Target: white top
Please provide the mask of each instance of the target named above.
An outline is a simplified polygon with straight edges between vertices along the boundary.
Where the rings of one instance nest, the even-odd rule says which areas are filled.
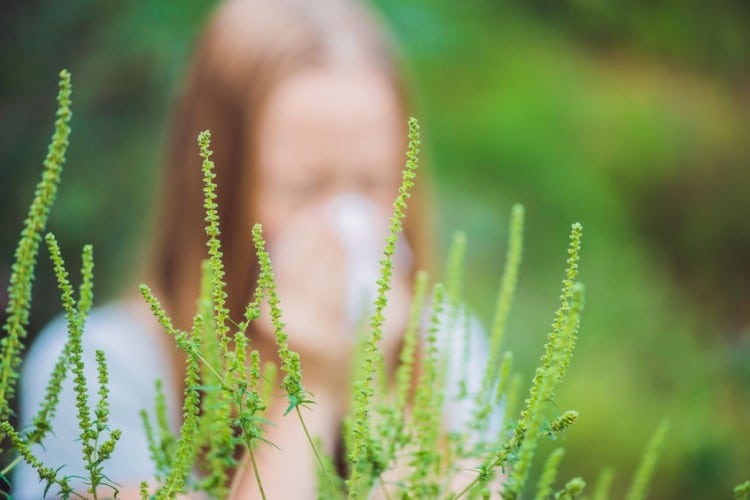
[[[470,315],[467,323],[465,314],[468,314],[466,307],[461,307],[452,319],[446,310],[440,320],[437,342],[439,352],[444,350],[445,370],[445,388],[443,412],[443,424],[448,431],[463,432],[474,417],[476,405],[476,394],[480,392],[489,354],[489,345],[487,335],[478,319]],[[497,435],[503,427],[503,418],[502,407],[496,407],[493,412],[486,430],[487,435]],[[461,390],[460,381],[465,376],[467,396],[458,400]],[[465,329],[468,323],[468,346],[465,345]],[[470,436],[472,443],[480,440],[481,436]],[[466,361],[462,359],[465,351],[468,351]],[[465,362],[467,367],[462,369]]]
[[[122,485],[136,485],[145,480],[151,480],[155,473],[139,411],[145,408],[154,422],[155,379],[162,379],[173,429],[177,429],[180,416],[177,398],[168,388],[176,386],[166,341],[161,343],[159,335],[165,335],[155,321],[143,315],[149,313],[143,304],[140,308],[128,303],[119,303],[93,310],[86,324],[83,342],[85,370],[90,397],[89,407],[95,409],[97,398],[97,366],[95,360],[95,350],[104,350],[109,370],[110,429],[121,429],[122,435],[111,457],[104,465],[104,472],[113,474],[110,479]],[[446,312],[437,344],[446,355],[444,426],[453,431],[465,428],[474,413],[474,395],[480,390],[488,349],[487,340],[479,322],[473,316],[470,321],[469,354],[467,377],[468,398],[457,401],[464,343],[465,308],[461,308],[451,327]],[[19,417],[21,428],[30,425],[44,395],[48,379],[67,339],[67,329],[64,317],[58,316],[41,332],[28,354],[22,368]],[[69,372],[64,382],[56,415],[52,422],[53,433],[48,434],[43,441],[44,447],[36,444],[32,449],[45,465],[56,467],[65,465],[61,472],[68,475],[88,477],[82,463],[73,382],[73,373]],[[45,484],[40,482],[36,472],[22,461],[13,472],[13,499],[34,500],[42,498]],[[502,425],[501,408],[496,408],[488,432],[499,432]],[[84,480],[72,479],[71,486],[85,491]],[[50,497],[58,492],[54,485],[49,492]]]

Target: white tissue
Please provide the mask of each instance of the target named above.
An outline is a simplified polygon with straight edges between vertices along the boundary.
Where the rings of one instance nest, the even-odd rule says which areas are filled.
[[[335,196],[327,203],[326,210],[327,222],[342,246],[345,256],[344,260],[346,283],[345,309],[348,320],[354,327],[360,322],[363,316],[370,313],[377,291],[377,284],[388,222],[369,199],[359,194],[348,193]],[[409,272],[412,260],[411,251],[404,237],[398,239],[396,253],[396,261],[397,272]]]

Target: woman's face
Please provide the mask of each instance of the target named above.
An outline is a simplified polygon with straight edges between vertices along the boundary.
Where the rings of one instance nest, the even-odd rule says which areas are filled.
[[[272,242],[290,221],[299,216],[316,211],[338,195],[357,194],[369,200],[383,217],[387,217],[399,183],[405,148],[405,120],[393,88],[381,74],[362,68],[341,68],[332,67],[305,70],[284,80],[271,93],[259,119],[257,150],[257,176],[253,182],[254,213],[263,225],[267,239]]]
[[[306,367],[306,380],[318,377],[320,386],[329,387],[347,380],[340,375],[350,361],[358,326],[368,314],[368,305],[372,304],[388,219],[400,180],[406,141],[406,124],[397,98],[387,80],[377,73],[361,69],[324,68],[304,71],[286,80],[275,88],[260,116],[256,149],[257,173],[252,187],[255,216],[263,225],[273,264],[282,309],[291,347],[299,352]],[[409,263],[407,246],[401,243],[393,278],[382,345],[388,359],[392,359],[407,317]],[[270,323],[260,330],[270,334]]]

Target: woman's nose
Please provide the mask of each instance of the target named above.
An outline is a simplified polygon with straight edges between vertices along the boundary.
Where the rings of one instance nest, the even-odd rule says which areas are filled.
[[[367,197],[371,190],[370,180],[360,175],[352,173],[347,175],[339,175],[332,179],[328,187],[328,196],[333,197],[344,196],[350,194],[356,194]]]

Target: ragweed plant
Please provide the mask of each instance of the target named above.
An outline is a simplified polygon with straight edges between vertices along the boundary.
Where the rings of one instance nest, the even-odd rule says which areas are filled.
[[[85,468],[90,475],[85,481],[88,486],[87,492],[96,498],[100,483],[113,488],[116,494],[117,489],[103,473],[103,462],[110,457],[122,433],[118,430],[111,430],[109,439],[99,444],[103,431],[108,429],[109,406],[107,400],[109,392],[107,387],[108,381],[106,362],[102,351],[95,352],[98,367],[99,401],[93,416],[88,401],[88,383],[84,370],[82,338],[86,317],[92,302],[93,260],[92,246],[85,246],[83,253],[82,282],[78,305],[73,297],[73,289],[68,279],[68,274],[56,238],[50,232],[45,238],[51,257],[60,290],[69,332],[69,359],[74,378],[74,387],[76,398],[77,417],[80,431],[79,438]]]
[[[609,468],[606,468],[600,473],[594,488],[594,492],[591,500],[606,500],[609,496],[609,492],[614,475],[613,469]]]
[[[543,500],[549,497],[552,493],[552,489],[551,485],[554,483],[558,468],[563,456],[564,452],[563,448],[557,448],[549,455],[545,464],[537,486],[535,500]]]
[[[644,498],[652,475],[655,464],[664,442],[669,426],[669,422],[665,420],[657,429],[651,438],[626,496],[626,500],[640,500]]]
[[[363,475],[363,469],[373,470],[373,463],[365,461],[368,455],[373,458],[379,455],[375,452],[376,444],[372,439],[370,421],[371,402],[374,396],[374,382],[380,354],[378,344],[383,334],[382,330],[385,319],[384,312],[387,305],[387,293],[390,289],[393,270],[393,257],[395,253],[398,235],[401,231],[406,213],[407,203],[416,175],[420,143],[419,126],[417,120],[412,118],[409,122],[408,146],[406,166],[403,172],[402,182],[395,200],[382,260],[374,311],[371,317],[369,335],[365,344],[364,365],[361,378],[354,383],[354,403],[351,429],[352,439],[348,442],[352,445],[348,455],[351,473],[347,485],[349,489],[349,498],[357,498],[361,488],[369,489],[370,481]]]
[[[17,246],[8,289],[7,319],[3,327],[6,334],[0,342],[0,420],[6,420],[10,413],[10,402],[14,396],[18,377],[18,368],[21,361],[20,354],[26,334],[31,302],[31,290],[38,249],[51,207],[55,199],[70,135],[71,103],[71,94],[72,90],[70,74],[66,69],[60,72],[57,115],[54,131],[44,166],[42,178],[37,187]]]
[[[412,458],[412,473],[408,479],[407,496],[419,498],[428,498],[438,496],[440,491],[439,482],[440,462],[439,431],[442,400],[441,396],[442,388],[439,373],[441,367],[438,346],[438,331],[440,327],[440,318],[444,305],[444,287],[438,282],[434,287],[430,318],[426,343],[424,367],[416,391],[413,414],[415,423],[413,428],[415,451]]]
[[[524,400],[521,375],[514,371],[512,354],[502,348],[522,260],[524,211],[520,204],[512,207],[505,263],[479,388],[468,384],[468,372],[478,353],[468,351],[474,328],[461,299],[466,238],[461,232],[455,236],[443,284],[432,282],[424,271],[416,272],[411,307],[396,371],[391,378],[379,348],[393,271],[393,259],[417,168],[420,144],[418,123],[411,118],[406,163],[386,238],[373,313],[363,339],[362,368],[353,385],[352,403],[344,431],[346,481],[322,450],[321,442],[307,430],[302,410],[315,411],[313,396],[304,388],[300,355],[290,348],[270,259],[260,225],[253,226],[247,241],[254,246],[260,275],[242,318],[230,318],[221,243],[214,166],[208,130],[197,137],[203,173],[207,257],[203,264],[201,290],[192,324],[188,330],[179,330],[148,285],[141,285],[140,292],[160,325],[186,357],[181,427],[175,435],[169,427],[165,393],[158,380],[153,412],[142,410],[141,417],[155,473],[139,484],[142,499],[168,499],[198,491],[212,498],[227,498],[238,450],[245,452],[261,497],[267,498],[255,456],[258,447],[267,446],[265,414],[277,385],[285,392],[287,411],[299,422],[318,464],[318,498],[327,499],[381,496],[385,498],[518,498],[527,492],[532,465],[541,439],[557,439],[573,428],[580,415],[573,410],[558,412],[554,395],[570,364],[581,322],[585,287],[577,282],[583,227],[573,223],[560,301],[538,366]],[[27,428],[17,430],[8,422],[28,320],[34,267],[49,210],[56,193],[70,130],[70,74],[61,71],[56,124],[43,175],[21,234],[10,279],[8,315],[0,351],[0,431],[18,455],[1,471],[3,479],[22,460],[35,470],[47,489],[64,498],[97,498],[109,492],[118,493],[117,470],[107,470],[107,462],[122,434],[110,426],[109,373],[104,352],[96,352],[96,406],[89,405],[91,383],[84,373],[82,340],[93,301],[93,249],[86,245],[82,257],[82,279],[76,299],[56,238],[49,233],[45,239],[54,266],[69,335],[51,374],[40,409]],[[79,479],[64,474],[64,464],[47,464],[34,454],[33,446],[42,444],[51,431],[64,379],[72,373],[79,433],[70,444],[79,447],[87,476]],[[535,489],[535,499],[579,499],[587,483],[579,476],[555,485],[564,452],[559,447],[547,457]],[[637,470],[627,499],[643,499],[667,433],[665,424],[656,431]],[[249,336],[253,322],[261,317],[265,300],[281,366],[262,361]],[[463,340],[456,380],[445,380],[448,344],[445,333],[456,330]],[[468,404],[471,409],[463,428],[447,433],[446,407],[455,403]],[[608,499],[613,471],[605,468],[592,491],[594,500]],[[734,491],[736,499],[749,497],[750,481],[738,485]],[[448,395],[448,384],[457,383],[457,395]]]

